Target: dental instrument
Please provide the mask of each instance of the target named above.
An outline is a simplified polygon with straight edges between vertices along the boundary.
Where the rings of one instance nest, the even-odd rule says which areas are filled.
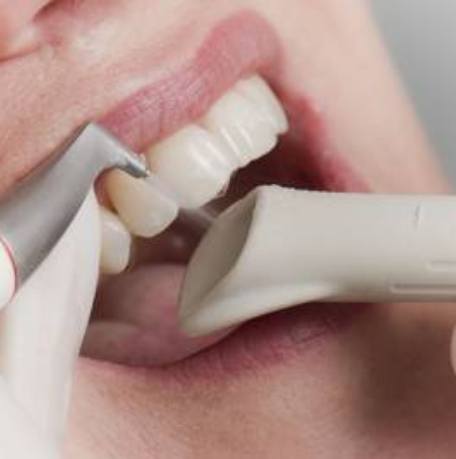
[[[455,301],[456,294],[456,196],[434,195],[388,195],[318,192],[261,185],[217,217],[210,209],[184,210],[180,217],[202,233],[209,228],[190,261],[180,296],[180,317],[183,328],[191,335],[201,335],[234,325],[262,314],[305,302],[364,302]],[[143,178],[164,196],[178,203],[178,196],[147,168],[144,162],[101,127],[92,123],[78,130],[40,168],[6,196],[0,203],[0,308],[8,303],[20,287],[33,273],[50,253],[75,217],[96,178],[105,170],[118,168],[137,178]]]
[[[201,335],[238,324],[254,317],[306,302],[419,302],[424,301],[451,302],[456,300],[456,196],[434,195],[391,195],[315,192],[283,188],[276,186],[260,186],[219,216],[201,241],[189,264],[180,297],[180,317],[183,328],[190,335]]]
[[[80,128],[56,150],[46,162],[8,194],[0,203],[0,308],[6,305],[13,297],[19,288],[41,264],[58,242],[76,215],[94,182],[103,171],[113,168],[118,168],[137,178],[149,178],[149,172],[145,164],[140,159],[106,131],[95,123],[90,123]]]

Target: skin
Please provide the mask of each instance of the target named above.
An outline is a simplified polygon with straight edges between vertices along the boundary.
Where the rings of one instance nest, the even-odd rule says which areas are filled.
[[[456,449],[456,386],[449,359],[451,329],[456,320],[455,305],[411,304],[376,306],[346,329],[331,338],[297,343],[295,357],[265,365],[259,362],[246,371],[233,373],[220,363],[222,375],[213,375],[210,365],[202,378],[168,378],[155,369],[131,369],[79,359],[65,451],[65,458],[211,458],[274,457],[344,458],[452,458]],[[299,0],[279,1],[253,0],[217,1],[173,0],[159,6],[148,0],[77,1],[74,19],[51,11],[61,3],[57,0],[45,12],[37,13],[40,2],[23,0],[23,15],[16,15],[10,2],[0,1],[0,23],[3,63],[0,67],[0,103],[7,108],[0,113],[2,132],[0,139],[0,169],[2,176],[1,192],[31,169],[68,130],[89,114],[102,115],[128,94],[144,71],[145,64],[130,57],[147,46],[151,61],[162,63],[154,78],[165,70],[173,70],[201,41],[202,36],[221,20],[246,7],[259,13],[274,26],[284,50],[288,79],[320,103],[334,145],[375,192],[448,192],[449,186],[434,162],[433,154],[390,67],[386,53],[374,29],[366,6],[362,1]],[[17,39],[26,30],[33,30],[33,37],[18,48]],[[120,37],[109,33],[109,25],[121,23],[125,33]],[[82,79],[82,64],[94,64],[92,74]],[[185,45],[174,45],[184,30],[186,34]]]

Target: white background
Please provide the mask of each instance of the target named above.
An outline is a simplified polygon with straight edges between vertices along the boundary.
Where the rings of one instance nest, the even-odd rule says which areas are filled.
[[[372,0],[373,7],[391,53],[415,102],[419,114],[437,151],[441,154],[442,160],[456,183],[456,0]]]

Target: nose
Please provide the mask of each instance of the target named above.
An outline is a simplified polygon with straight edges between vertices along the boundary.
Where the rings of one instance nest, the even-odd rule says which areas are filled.
[[[35,29],[34,31],[33,22],[36,16],[47,4],[52,3],[53,0],[17,0],[13,2],[10,0],[0,0],[0,59],[4,59],[25,52],[32,47],[36,40]]]

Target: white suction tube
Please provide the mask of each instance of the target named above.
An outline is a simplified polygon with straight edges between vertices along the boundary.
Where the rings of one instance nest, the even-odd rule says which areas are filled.
[[[456,297],[456,197],[441,195],[386,195],[313,192],[264,185],[256,189],[221,215],[203,239],[191,260],[181,294],[181,324],[190,335],[205,334],[287,306],[313,301],[364,302],[454,301]]]

